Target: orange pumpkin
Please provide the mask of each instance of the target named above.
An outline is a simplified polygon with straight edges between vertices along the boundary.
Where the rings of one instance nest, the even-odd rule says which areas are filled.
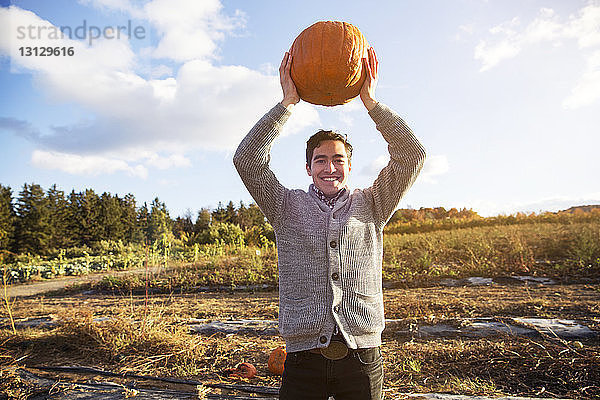
[[[299,34],[293,43],[290,52],[292,56],[291,76],[297,88],[299,96],[304,100],[313,104],[331,106],[347,103],[358,95],[366,76],[362,63],[362,58],[367,56],[368,43],[358,28],[346,22],[332,21],[319,21],[307,28]]]
[[[255,366],[250,363],[245,362],[237,364],[235,368],[230,368],[225,371],[230,378],[238,377],[239,378],[252,378],[256,376],[257,372]]]
[[[286,357],[286,353],[285,346],[280,346],[272,351],[269,357],[268,362],[268,367],[269,371],[273,373],[278,375],[282,375],[284,370],[284,365]]]

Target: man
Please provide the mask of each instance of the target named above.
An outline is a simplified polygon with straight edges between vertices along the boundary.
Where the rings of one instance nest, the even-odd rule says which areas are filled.
[[[308,191],[288,189],[282,186],[269,167],[271,145],[300,99],[290,73],[291,55],[286,53],[279,69],[284,99],[262,117],[240,144],[234,157],[234,163],[246,187],[274,228],[278,251],[279,283],[279,330],[286,342],[287,356],[279,399],[326,399],[332,395],[337,400],[382,398],[383,371],[380,348],[384,321],[381,268],[383,251],[383,229],[403,195],[415,180],[425,159],[424,149],[401,118],[389,108],[375,100],[375,89],[378,77],[378,61],[371,47],[362,63],[368,75],[360,92],[360,98],[389,146],[390,162],[381,172],[370,188],[349,192],[347,182],[351,169],[351,147],[343,136],[329,131],[320,131],[307,142],[307,171],[313,182]]]

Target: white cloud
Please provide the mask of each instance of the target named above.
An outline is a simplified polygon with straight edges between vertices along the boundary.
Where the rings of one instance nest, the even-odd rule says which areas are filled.
[[[219,41],[244,24],[243,15],[237,12],[232,16],[224,15],[219,0],[201,2],[153,0],[141,8],[131,2],[117,2],[110,0],[80,0],[85,4],[129,13],[137,18],[143,18],[158,29],[160,39],[153,49],[143,48],[137,54],[126,37],[119,40],[97,39],[91,46],[83,41],[68,39],[31,38],[17,42],[16,26],[45,27],[45,33],[55,26],[31,12],[14,6],[0,9],[0,26],[9,26],[7,35],[0,35],[0,53],[8,54],[15,69],[32,73],[37,85],[50,101],[76,104],[91,115],[84,121],[70,121],[65,126],[39,127],[27,125],[27,132],[19,132],[48,151],[35,154],[36,166],[89,173],[93,168],[83,165],[77,169],[72,155],[86,154],[82,160],[93,166],[101,162],[89,156],[98,155],[103,161],[106,154],[110,154],[112,168],[101,168],[97,171],[123,171],[139,176],[125,154],[146,154],[161,153],[160,158],[146,159],[149,167],[181,167],[191,163],[183,154],[199,149],[231,152],[255,122],[280,99],[281,89],[276,75],[233,65],[216,66],[211,61],[217,57]],[[297,106],[282,134],[291,134],[319,122],[316,107],[302,103]],[[75,56],[70,57],[19,57],[18,46],[43,46],[74,47]],[[149,53],[177,62],[175,68],[160,63],[153,70],[142,63]],[[150,78],[141,76],[144,70]]]
[[[149,155],[146,159],[146,164],[162,170],[168,169],[174,167],[187,167],[191,166],[191,161],[183,155],[179,154],[173,154],[167,157],[162,157],[155,153]]]
[[[438,182],[435,178],[448,172],[449,170],[449,164],[446,155],[429,155],[426,159],[425,163],[421,172],[417,179],[424,182],[434,184]],[[363,168],[360,172],[362,175],[371,176],[375,176],[389,163],[389,154],[385,154],[377,157],[368,165]]]
[[[467,24],[465,25],[461,25],[458,27],[458,31],[454,36],[454,40],[459,41],[463,39],[463,36],[470,36],[474,33],[475,29],[473,24]]]
[[[538,16],[526,26],[522,27],[518,17],[494,27],[489,30],[492,37],[480,41],[475,48],[474,57],[482,63],[480,71],[486,71],[496,66],[503,61],[515,57],[529,47],[544,43],[549,43],[554,46],[562,45],[569,40],[575,41],[581,54],[587,61],[587,67],[579,82],[570,95],[563,103],[564,108],[576,108],[588,105],[600,98],[600,69],[598,65],[598,48],[600,44],[600,3],[590,3],[578,11],[577,15],[572,15],[564,21],[551,9],[545,8],[541,9]]]
[[[220,0],[204,0],[200,1],[180,0],[154,0],[146,2],[142,5],[128,0],[79,0],[81,4],[90,5],[101,10],[118,11],[128,14],[134,18],[147,21],[153,26],[159,37],[158,45],[152,49],[152,56],[182,62],[195,59],[215,59],[218,48],[218,42],[224,39],[226,34],[230,34],[245,25],[245,16],[241,11],[237,11],[231,16],[225,15]]]
[[[580,10],[579,17],[575,17],[571,16],[568,24],[565,28],[565,34],[569,37],[577,39],[580,48],[588,48],[598,46],[600,46],[600,4],[596,3],[592,3]]]
[[[153,66],[150,73],[153,78],[160,78],[164,76],[170,76],[173,74],[173,70],[171,67],[164,65],[159,65],[157,66]]]
[[[311,126],[315,126],[320,124],[320,120],[318,112],[314,105],[303,102],[301,102],[294,106],[293,112],[287,123],[284,126],[280,135],[285,136],[300,132]]]
[[[126,12],[133,15],[138,15],[138,9],[132,4],[130,0],[78,0],[79,3],[85,5],[90,5],[94,7],[99,9],[116,10]]]
[[[350,127],[354,124],[354,120],[353,115],[358,111],[362,111],[364,107],[359,97],[358,96],[349,102],[340,106],[335,107],[336,116],[345,127]]]
[[[571,93],[563,102],[563,107],[569,109],[576,109],[588,105],[592,103],[600,98],[600,51],[596,51],[589,57],[586,70],[575,87],[572,89]]]
[[[219,0],[188,1],[184,0],[154,0],[144,6],[144,11],[147,18],[158,30],[162,36],[154,52],[154,56],[160,58],[166,58],[178,61],[184,61],[199,59],[213,58],[217,49],[217,42],[223,39],[226,33],[231,32],[245,24],[243,13],[238,12],[232,17],[222,14],[222,6]]]
[[[148,173],[147,169],[141,165],[130,165],[123,160],[112,158],[93,155],[87,156],[72,154],[34,150],[31,160],[33,165],[39,168],[57,170],[77,175],[90,175],[111,174],[117,172],[124,172],[131,176],[143,178],[147,177]]]
[[[473,34],[474,32],[474,25],[472,24],[465,24],[467,25],[463,25],[459,26],[459,30],[462,32],[469,34]]]
[[[491,47],[484,41],[480,41],[475,50],[475,59],[481,60],[483,65],[480,70],[481,72],[488,70],[498,64],[503,60],[515,57],[521,50],[520,46],[516,43],[512,41],[506,40]]]
[[[361,170],[361,174],[369,176],[377,176],[382,169],[388,164],[389,160],[389,154],[385,154],[377,157],[368,165]]]
[[[449,170],[449,164],[446,155],[433,155],[427,157],[421,173],[418,178],[423,181],[429,183],[437,183],[435,178],[448,172]]]
[[[165,156],[155,152],[132,150],[126,150],[102,154],[82,155],[52,151],[34,150],[31,160],[33,165],[39,168],[57,170],[77,175],[90,175],[111,174],[117,172],[124,172],[131,176],[147,179],[149,169],[153,168],[161,170],[176,168],[188,167],[192,165],[190,160],[182,154],[170,154]]]

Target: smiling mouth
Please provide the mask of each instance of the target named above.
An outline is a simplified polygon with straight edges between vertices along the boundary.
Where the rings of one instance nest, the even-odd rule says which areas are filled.
[[[332,182],[337,181],[340,179],[337,177],[326,177],[322,178],[319,178],[322,180],[328,182]]]

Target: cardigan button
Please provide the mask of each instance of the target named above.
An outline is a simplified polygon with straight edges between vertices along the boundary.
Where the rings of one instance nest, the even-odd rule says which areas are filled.
[[[336,281],[339,279],[339,274],[337,272],[333,272],[335,273],[332,273],[331,278]]]
[[[319,340],[321,344],[323,344],[327,343],[327,337],[325,336],[321,336]]]
[[[335,241],[331,241],[330,243],[330,247],[333,248],[335,248],[337,244]]]
[[[340,308],[339,306],[335,306],[333,310],[334,310],[335,313],[339,313],[340,312]]]

